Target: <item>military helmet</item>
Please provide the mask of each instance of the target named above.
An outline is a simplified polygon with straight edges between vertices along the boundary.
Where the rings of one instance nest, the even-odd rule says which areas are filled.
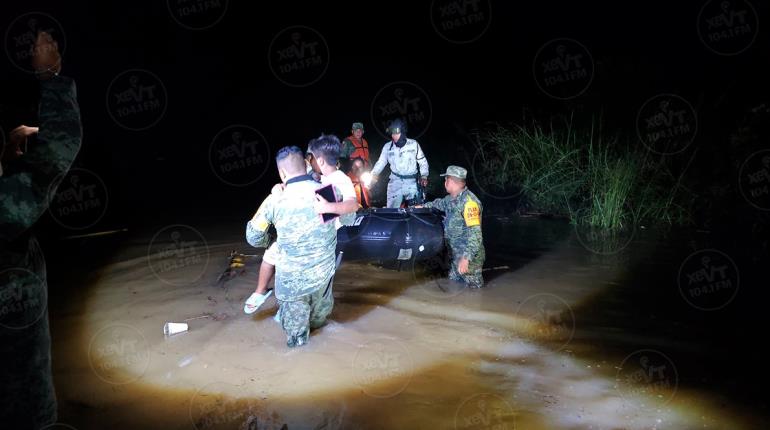
[[[404,122],[399,118],[392,120],[386,131],[390,134],[406,133],[406,126]]]

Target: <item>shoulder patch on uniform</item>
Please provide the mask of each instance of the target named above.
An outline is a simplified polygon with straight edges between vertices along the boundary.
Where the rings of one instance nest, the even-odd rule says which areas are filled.
[[[463,217],[467,226],[477,226],[481,224],[480,215],[480,208],[478,204],[472,199],[468,198],[464,206],[463,213]]]
[[[259,231],[266,231],[270,224],[267,220],[264,214],[264,211],[267,210],[272,201],[275,198],[271,193],[260,205],[257,211],[254,221],[253,226]]]
[[[264,218],[260,217],[257,220],[256,225],[256,229],[259,231],[265,231],[269,228],[269,224]]]

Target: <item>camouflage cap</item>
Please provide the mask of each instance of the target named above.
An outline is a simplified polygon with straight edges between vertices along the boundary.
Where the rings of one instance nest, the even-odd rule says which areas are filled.
[[[364,126],[363,123],[359,122],[354,122],[352,125],[351,129],[354,130],[359,130],[357,129],[364,130]]]
[[[461,179],[465,180],[467,176],[467,170],[462,167],[454,165],[449,165],[445,173],[439,175],[442,176],[452,176]]]

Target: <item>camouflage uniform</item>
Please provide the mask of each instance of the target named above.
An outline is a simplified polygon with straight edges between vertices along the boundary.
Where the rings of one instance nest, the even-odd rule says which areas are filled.
[[[485,260],[485,252],[483,244],[481,223],[482,211],[482,205],[479,199],[466,187],[454,200],[451,195],[426,203],[423,207],[434,208],[446,212],[444,223],[444,233],[451,255],[451,268],[449,274],[449,279],[466,283],[470,288],[479,288],[483,286],[482,268]],[[466,169],[452,170],[458,166],[450,166],[446,173],[440,176],[452,175],[465,179]],[[463,256],[469,260],[468,271],[463,275],[458,273],[457,268],[459,261]]]
[[[266,247],[270,241],[267,231],[270,224],[274,225],[277,232],[278,258],[275,277],[275,294],[279,302],[281,323],[287,337],[287,345],[292,346],[302,345],[307,341],[310,329],[320,327],[331,312],[333,305],[333,296],[329,287],[335,271],[336,230],[333,222],[324,223],[314,209],[315,191],[320,186],[308,174],[287,180],[283,193],[269,195],[261,205],[254,219],[246,223],[246,239],[254,247]]]
[[[49,196],[55,189],[54,181],[69,170],[80,148],[82,132],[74,82],[69,78],[58,76],[41,83],[41,96],[39,112],[39,133],[37,139],[21,157],[4,166],[6,170],[0,180],[0,355],[4,364],[0,367],[0,423],[18,428],[38,428],[56,421],[56,402],[51,373],[50,336],[47,309],[47,287],[45,261],[41,250],[30,229],[48,208]]]
[[[398,208],[403,200],[414,200],[417,196],[418,165],[419,167],[419,176],[427,177],[429,169],[427,160],[418,142],[407,138],[404,146],[400,148],[391,141],[385,144],[378,160],[372,170],[372,175],[380,175],[386,164],[390,165],[391,173],[387,188],[387,207]]]

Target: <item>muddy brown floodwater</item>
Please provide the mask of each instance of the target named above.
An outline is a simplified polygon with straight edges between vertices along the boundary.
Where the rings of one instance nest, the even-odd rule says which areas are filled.
[[[55,378],[60,406],[60,421],[78,429],[360,429],[702,429],[751,429],[757,422],[738,407],[730,408],[719,395],[681,383],[681,366],[667,352],[667,339],[653,341],[606,322],[596,323],[590,305],[624,282],[631,254],[651,254],[654,249],[637,239],[608,256],[592,252],[567,224],[555,221],[521,219],[490,222],[485,229],[490,265],[507,265],[510,269],[489,271],[486,289],[462,290],[417,265],[397,271],[369,263],[343,262],[334,285],[335,307],[327,325],[312,333],[308,346],[289,350],[279,325],[272,319],[277,306],[271,297],[259,312],[249,316],[242,312],[243,302],[255,287],[260,258],[248,259],[244,273],[220,287],[214,285],[230,249],[261,254],[231,234],[241,226],[227,226],[228,240],[217,240],[216,228],[204,232],[177,225],[146,240],[129,241],[76,292],[57,303],[52,315]],[[188,321],[189,331],[171,336],[164,336],[163,323]]]

